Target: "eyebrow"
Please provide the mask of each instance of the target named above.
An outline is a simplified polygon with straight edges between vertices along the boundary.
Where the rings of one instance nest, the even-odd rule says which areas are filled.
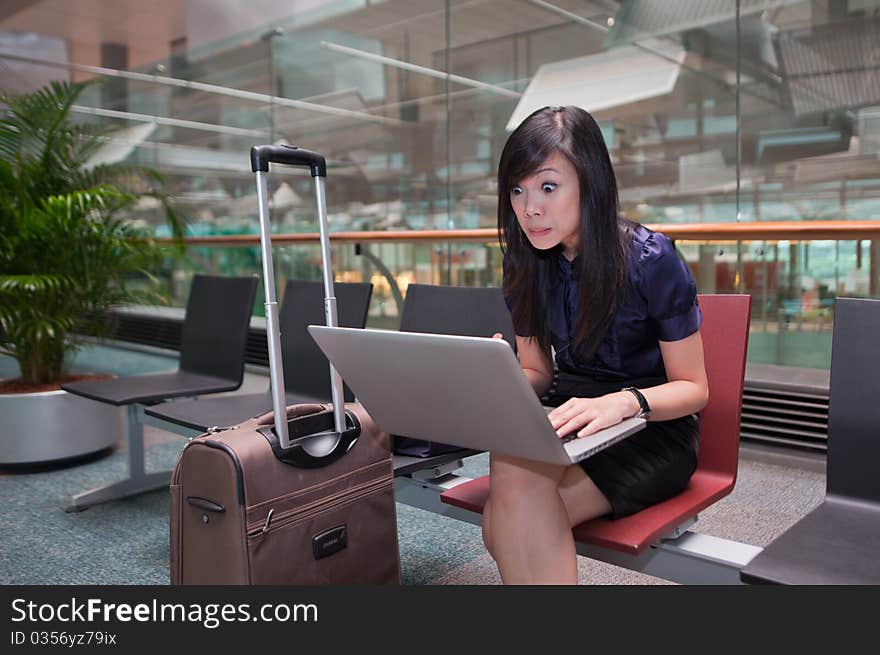
[[[560,174],[559,171],[551,167],[547,167],[540,169],[531,174],[532,175],[537,175],[541,173],[547,172],[551,172],[555,173]],[[517,184],[513,185],[516,186],[520,186]]]

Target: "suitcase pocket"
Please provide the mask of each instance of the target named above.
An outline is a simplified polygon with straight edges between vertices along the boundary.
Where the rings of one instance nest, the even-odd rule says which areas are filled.
[[[384,476],[317,503],[313,503],[283,517],[269,517],[268,527],[250,529],[247,537],[252,584],[398,584],[399,578],[396,520],[392,479]]]

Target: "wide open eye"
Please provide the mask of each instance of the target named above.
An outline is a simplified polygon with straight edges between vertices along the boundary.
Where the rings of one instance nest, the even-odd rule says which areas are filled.
[[[519,186],[515,186],[511,189],[510,194],[513,196],[517,196],[523,193],[523,189]]]
[[[542,184],[542,190],[546,193],[550,193],[556,189],[557,188],[557,184],[550,182],[546,182]]]

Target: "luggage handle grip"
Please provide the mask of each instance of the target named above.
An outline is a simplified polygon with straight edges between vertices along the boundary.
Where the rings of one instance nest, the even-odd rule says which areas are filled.
[[[334,428],[335,418],[333,410],[325,410],[320,412],[289,418],[286,423],[290,434],[289,444],[286,448],[281,445],[279,436],[272,425],[265,425],[257,430],[268,442],[276,458],[281,462],[302,468],[321,468],[334,462],[347,453],[356,443],[361,433],[361,425],[356,415],[350,411],[344,411],[346,426],[342,432],[336,432]],[[320,454],[309,452],[308,446],[310,442],[325,440],[320,449],[326,451]],[[331,441],[333,446],[327,451],[324,447]]]
[[[192,496],[188,496],[186,499],[189,504],[205,511],[220,513],[225,513],[225,506],[203,498]]]
[[[293,166],[304,166],[310,168],[312,177],[326,177],[326,161],[324,156],[314,152],[291,145],[262,145],[252,147],[250,151],[251,164],[253,172],[261,171],[268,172],[270,163],[278,163]]]

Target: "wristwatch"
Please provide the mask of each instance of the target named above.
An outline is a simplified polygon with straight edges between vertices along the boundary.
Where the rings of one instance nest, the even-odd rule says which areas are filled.
[[[638,412],[633,418],[642,418],[646,417],[651,413],[651,409],[646,398],[639,390],[634,387],[625,387],[620,391],[627,391],[632,393],[638,401],[640,408]]]

